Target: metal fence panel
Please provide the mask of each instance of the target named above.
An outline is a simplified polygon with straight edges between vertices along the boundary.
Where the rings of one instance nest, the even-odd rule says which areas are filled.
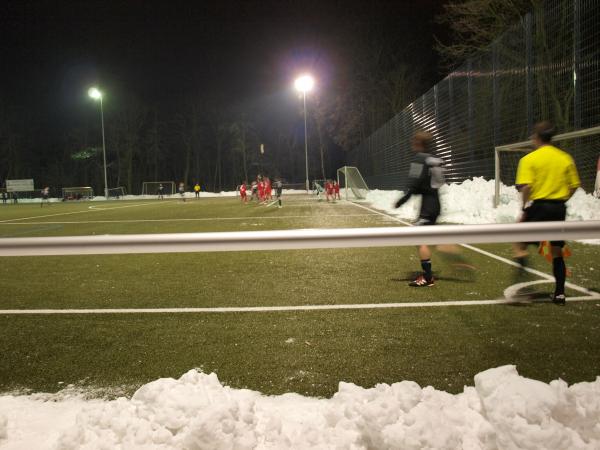
[[[434,136],[434,153],[447,161],[447,181],[456,183],[475,176],[494,178],[494,146],[526,140],[534,123],[546,119],[555,123],[559,133],[600,125],[600,0],[549,0],[523,18],[501,36],[484,52],[473,57],[398,114],[348,154],[348,164],[357,166],[371,188],[390,189],[403,189],[412,155],[409,140],[416,129],[429,130]],[[575,158],[585,189],[593,185],[599,149],[594,145],[574,145],[573,149],[565,147]]]

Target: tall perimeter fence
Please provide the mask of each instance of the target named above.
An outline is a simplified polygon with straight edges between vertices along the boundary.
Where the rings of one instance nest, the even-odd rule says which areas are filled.
[[[403,189],[412,155],[409,140],[416,129],[431,131],[435,139],[433,152],[447,162],[447,181],[458,182],[477,176],[494,178],[494,147],[526,140],[534,123],[545,118],[554,122],[559,133],[600,125],[600,0],[549,0],[524,17],[483,52],[470,59],[384,125],[348,155],[348,164],[358,167],[371,188],[388,189]],[[593,190],[600,140],[600,134],[596,138],[560,143],[574,157],[586,192]]]

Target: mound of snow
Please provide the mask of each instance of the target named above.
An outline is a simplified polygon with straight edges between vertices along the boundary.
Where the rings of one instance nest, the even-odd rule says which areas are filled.
[[[515,188],[501,185],[500,194],[500,203],[497,209],[493,207],[494,189],[494,181],[481,178],[475,178],[459,183],[446,185],[439,189],[442,208],[439,222],[464,224],[515,223],[521,211],[521,204],[520,195]],[[399,209],[394,209],[394,203],[404,193],[400,191],[391,191],[373,190],[368,193],[367,200],[376,208],[406,220],[413,220],[417,217],[420,205],[420,196],[416,195],[412,198]],[[582,220],[600,220],[600,199],[579,189],[567,203],[567,220],[577,221]],[[587,240],[583,242],[600,244],[600,240]]]
[[[108,401],[46,395],[0,397],[0,449],[39,448],[78,449],[82,448],[241,449],[335,448],[346,449],[420,449],[424,448],[447,449],[465,448],[472,449],[600,449],[600,379],[569,386],[561,379],[547,384],[519,376],[514,366],[504,366],[475,375],[475,387],[465,387],[462,393],[454,395],[407,381],[391,384],[380,384],[368,389],[347,383],[340,383],[338,392],[330,399],[309,398],[294,394],[266,396],[254,391],[224,387],[215,374],[208,375],[192,370],[177,379],[160,379],[143,386],[131,397]]]

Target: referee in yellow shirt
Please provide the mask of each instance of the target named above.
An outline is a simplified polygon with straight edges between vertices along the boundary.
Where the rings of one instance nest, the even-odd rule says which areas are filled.
[[[569,154],[551,145],[551,141],[555,131],[553,125],[546,120],[535,125],[532,137],[532,143],[535,150],[520,159],[517,171],[516,184],[521,193],[523,207],[522,222],[552,221],[564,221],[566,217],[566,202],[581,184],[574,161]],[[551,301],[560,305],[565,305],[565,287],[566,269],[563,257],[562,249],[565,245],[564,241],[550,241],[553,260],[553,272],[556,283],[555,291]],[[527,248],[527,243],[515,244],[516,259],[522,266],[526,266]]]

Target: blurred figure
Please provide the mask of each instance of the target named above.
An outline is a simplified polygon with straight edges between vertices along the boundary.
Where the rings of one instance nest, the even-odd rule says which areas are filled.
[[[396,209],[400,207],[416,194],[422,197],[419,215],[415,225],[422,226],[435,225],[441,210],[438,190],[445,182],[443,170],[443,160],[435,157],[428,153],[434,137],[429,133],[422,130],[414,134],[411,144],[412,149],[415,153],[415,161],[410,165],[408,177],[408,187],[406,193],[395,204]],[[433,275],[430,248],[426,245],[422,245],[417,248],[423,272],[408,284],[413,287],[423,287],[434,286],[435,282]],[[455,245],[437,246],[437,249],[454,259],[456,263],[466,268],[473,269],[473,267],[465,263],[463,258],[459,255],[460,249]]]

